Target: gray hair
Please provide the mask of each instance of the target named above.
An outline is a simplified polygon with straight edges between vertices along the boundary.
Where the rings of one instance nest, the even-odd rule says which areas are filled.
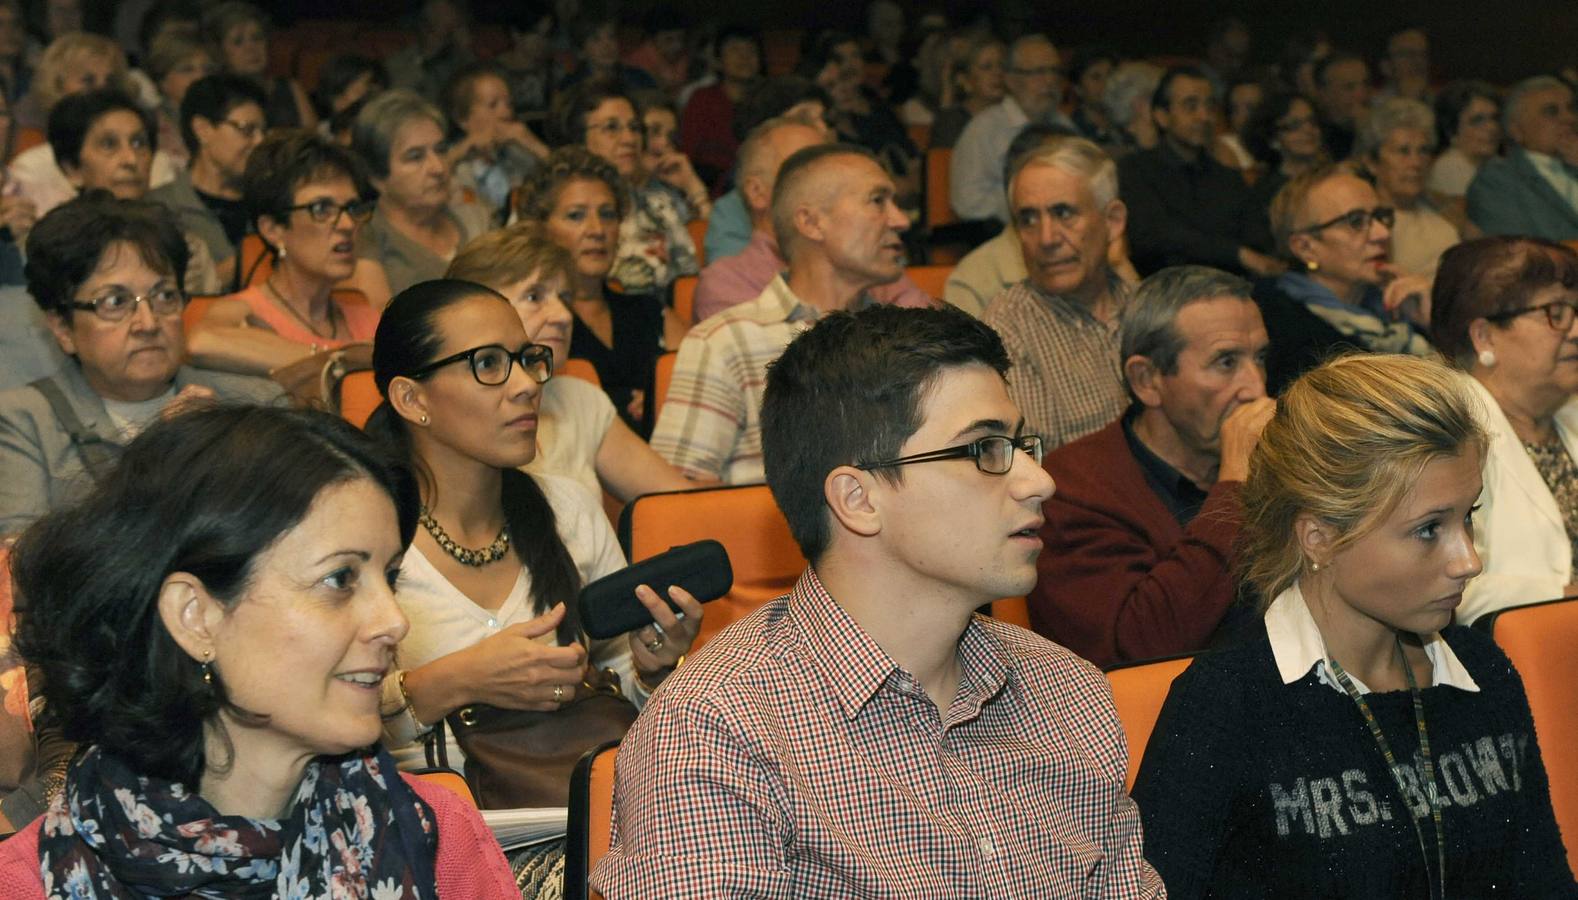
[[[1013,172],[1008,185],[1010,204],[1013,195],[1014,183],[1026,167],[1037,164],[1053,166],[1082,180],[1090,189],[1098,209],[1103,209],[1118,196],[1118,176],[1116,163],[1102,148],[1087,139],[1075,136],[1058,136],[1049,138],[1034,149],[1014,161]]]
[[[1519,113],[1522,103],[1530,94],[1555,88],[1560,88],[1573,95],[1573,87],[1556,77],[1548,75],[1540,75],[1531,77],[1517,83],[1506,95],[1502,107],[1502,122],[1504,130],[1509,131],[1514,120]]]
[[[1425,104],[1417,100],[1401,97],[1390,97],[1374,106],[1369,117],[1360,129],[1356,143],[1354,155],[1361,158],[1374,156],[1394,131],[1401,129],[1414,129],[1425,133],[1431,147],[1435,148],[1437,137],[1434,112]]]
[[[1161,67],[1149,62],[1137,61],[1128,61],[1120,64],[1109,76],[1102,98],[1102,103],[1114,124],[1122,128],[1127,128],[1134,118],[1134,100],[1151,97],[1159,84],[1164,71]]]
[[[352,128],[352,149],[361,157],[376,176],[387,177],[395,135],[411,119],[425,118],[434,122],[442,135],[448,131],[446,118],[436,106],[415,92],[404,89],[393,89],[381,93],[368,102],[357,115]]]
[[[1196,301],[1227,297],[1251,301],[1251,284],[1244,279],[1219,269],[1197,265],[1183,265],[1163,269],[1146,278],[1136,289],[1122,316],[1120,326],[1120,360],[1125,361],[1134,356],[1146,357],[1163,374],[1175,374],[1184,343],[1175,326],[1177,317],[1183,308]]]

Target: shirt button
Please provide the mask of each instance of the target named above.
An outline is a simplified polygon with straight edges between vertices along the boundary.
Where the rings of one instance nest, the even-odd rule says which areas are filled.
[[[486,623],[487,627],[495,629],[499,627],[498,622],[496,618],[489,618]]]
[[[992,840],[988,837],[980,837],[978,840],[978,847],[983,856],[990,858],[995,855],[995,846]]]

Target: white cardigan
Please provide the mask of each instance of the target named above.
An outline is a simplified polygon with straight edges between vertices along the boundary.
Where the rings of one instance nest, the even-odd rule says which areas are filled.
[[[1493,395],[1477,380],[1465,374],[1464,379],[1481,402],[1480,417],[1490,437],[1482,474],[1484,484],[1480,510],[1475,517],[1475,543],[1484,571],[1469,583],[1456,615],[1458,623],[1469,624],[1486,613],[1513,606],[1560,597],[1572,579],[1572,546],[1557,502]],[[1568,453],[1578,461],[1578,398],[1564,405],[1555,415],[1555,428]]]

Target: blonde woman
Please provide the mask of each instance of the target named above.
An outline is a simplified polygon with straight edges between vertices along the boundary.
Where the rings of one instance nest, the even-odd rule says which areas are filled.
[[[1145,753],[1133,794],[1143,813],[1147,855],[1175,897],[1263,897],[1275,887],[1277,897],[1578,897],[1552,810],[1547,780],[1522,682],[1508,660],[1482,633],[1449,625],[1467,584],[1481,570],[1471,523],[1487,441],[1463,385],[1442,365],[1405,355],[1341,357],[1307,373],[1285,393],[1255,452],[1243,493],[1245,578],[1265,602],[1263,631],[1242,646],[1197,658],[1174,683]]]

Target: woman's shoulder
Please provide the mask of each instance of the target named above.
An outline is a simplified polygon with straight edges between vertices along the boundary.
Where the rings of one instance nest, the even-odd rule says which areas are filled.
[[[44,897],[39,855],[39,834],[43,818],[39,817],[23,827],[15,834],[0,844],[0,896],[22,900]]]
[[[401,778],[432,810],[439,834],[438,849],[434,867],[439,896],[510,897],[516,893],[508,863],[499,844],[476,807],[447,788],[407,773],[401,773]]]
[[[1453,625],[1439,632],[1462,665],[1480,686],[1484,690],[1506,685],[1517,678],[1516,669],[1508,656],[1494,641],[1490,635],[1477,628],[1461,625]]]

